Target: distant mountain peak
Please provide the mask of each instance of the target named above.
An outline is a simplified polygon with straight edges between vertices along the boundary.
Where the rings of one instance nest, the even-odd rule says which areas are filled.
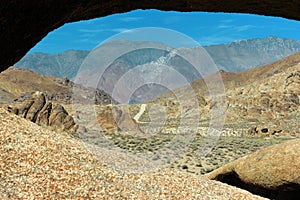
[[[267,64],[276,61],[300,51],[300,42],[292,39],[279,37],[270,35],[264,38],[256,38],[244,40],[240,40],[225,44],[189,48],[185,47],[181,47],[176,49],[169,47],[161,42],[155,42],[120,40],[110,41],[104,44],[108,48],[115,48],[121,45],[125,48],[127,46],[131,48],[133,47],[138,50],[144,48],[165,49],[168,51],[176,53],[177,50],[184,51],[188,51],[191,53],[199,48],[204,48],[214,61],[219,69],[229,72],[237,72],[242,71]],[[27,55],[14,66],[20,68],[28,69],[44,75],[52,75],[62,77],[67,77],[71,79],[75,76],[85,58],[90,52],[86,50],[75,50],[71,49],[58,54],[48,54],[40,52]]]

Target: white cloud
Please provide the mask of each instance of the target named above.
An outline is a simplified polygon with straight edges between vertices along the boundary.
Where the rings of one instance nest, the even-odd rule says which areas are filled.
[[[98,33],[106,31],[103,29],[80,29],[77,31],[85,33]]]
[[[118,20],[125,22],[129,22],[138,21],[144,19],[141,17],[123,17]]]
[[[237,39],[235,38],[229,37],[217,35],[213,35],[211,36],[206,36],[199,38],[198,42],[199,42],[200,45],[204,46],[218,44],[223,44],[231,42]]]
[[[119,27],[121,28],[106,29],[108,28],[99,30],[95,29],[79,29],[78,31],[82,33],[81,37],[89,37],[96,36],[97,33],[110,32],[115,32],[117,33],[126,32],[124,31],[129,32],[133,32],[134,30],[126,28],[123,28]]]
[[[230,23],[235,21],[235,19],[228,19],[224,20],[220,20],[221,23]]]
[[[243,25],[239,25],[235,24],[236,19],[224,19],[226,20],[221,20],[219,21],[219,25],[217,25],[217,29],[225,29],[238,32],[246,31],[250,29],[255,28],[255,26],[247,24]]]
[[[217,26],[217,28],[222,29],[228,29],[234,27],[230,25],[221,24]]]
[[[115,29],[111,29],[111,31],[116,32],[122,32],[130,30],[131,29],[123,28],[113,28]]]
[[[116,28],[109,30],[115,32],[119,33],[124,32],[129,33],[134,32],[134,29],[120,28]]]
[[[247,30],[255,28],[255,26],[251,25],[244,25],[240,26],[235,26],[234,29],[239,32],[243,31],[247,31]]]
[[[255,26],[251,25],[232,25],[224,24],[220,24],[215,28],[220,29],[225,29],[238,32],[246,31],[250,29],[256,28]]]

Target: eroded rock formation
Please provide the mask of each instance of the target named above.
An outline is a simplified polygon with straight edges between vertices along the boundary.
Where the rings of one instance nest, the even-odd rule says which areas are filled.
[[[0,2],[0,44],[1,48],[0,61],[0,70],[2,71],[15,63],[23,57],[31,48],[51,31],[61,26],[66,23],[71,22],[105,16],[110,14],[126,12],[137,9],[152,9],[184,11],[199,11],[248,13],[274,16],[279,16],[291,19],[300,20],[300,16],[299,12],[300,2],[291,0],[276,0],[272,1],[248,0],[243,1],[229,0],[220,1],[218,0],[177,0],[173,1],[145,0],[136,1],[133,3],[129,0],[110,0],[106,1],[88,0],[77,0],[71,1],[63,0],[59,1],[43,0],[38,1],[32,0],[25,1],[17,0],[19,1],[4,0]]]
[[[8,111],[9,111],[31,121],[41,126],[45,127],[49,126],[55,130],[71,132],[76,132],[79,126],[75,124],[73,117],[69,115],[62,105],[58,104],[55,104],[51,102],[47,101],[45,95],[41,92],[37,91],[27,100],[23,103],[19,105],[13,106],[8,106]]]

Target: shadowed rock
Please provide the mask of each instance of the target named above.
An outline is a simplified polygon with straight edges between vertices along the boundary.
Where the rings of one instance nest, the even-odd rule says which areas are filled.
[[[72,129],[75,125],[75,123],[72,117],[68,115],[68,113],[64,108],[64,107],[58,104],[57,103],[52,109],[51,113],[49,117],[49,125],[55,128],[55,129],[62,130],[68,130]]]
[[[126,12],[137,9],[152,9],[184,11],[198,11],[221,12],[249,13],[273,16],[279,16],[293,19],[300,20],[299,8],[300,6],[300,1],[277,0],[271,1],[249,0],[240,1],[232,0],[226,0],[221,2],[218,0],[177,0],[173,1],[143,0],[133,2],[125,0],[112,0],[99,2],[98,0],[70,1],[63,0],[59,1],[52,1],[46,0],[34,1],[30,0],[26,1],[19,1],[3,0],[0,4],[0,15],[1,23],[0,45],[2,49],[0,57],[0,69],[1,71],[14,64],[24,56],[31,48],[51,31],[61,26],[66,23],[71,22],[105,16],[116,13]]]
[[[41,126],[45,127],[49,126],[49,118],[51,113],[52,107],[52,102],[47,102],[44,106],[42,110],[40,112],[37,118],[37,119],[36,123]]]
[[[46,102],[45,96],[44,94],[40,92],[37,92],[33,94],[29,101],[31,106],[30,107],[25,117],[27,119],[33,122],[37,122],[36,121],[37,116],[44,106]]]

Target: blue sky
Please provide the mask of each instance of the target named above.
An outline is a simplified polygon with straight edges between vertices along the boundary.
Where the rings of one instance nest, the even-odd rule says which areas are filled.
[[[194,12],[184,13],[171,11],[167,12],[155,10],[137,10],[126,13],[111,15],[106,17],[66,24],[48,34],[44,39],[31,49],[29,53],[37,52],[54,53],[59,53],[66,50],[73,49],[91,50],[107,39],[123,31],[127,31],[135,28],[152,27],[165,28],[177,31],[190,37],[201,45],[207,45],[227,43],[238,40],[253,38],[263,38],[271,35],[286,38],[290,38],[300,40],[300,22],[276,17],[268,17],[255,15],[243,14],[214,13],[198,12]]]

